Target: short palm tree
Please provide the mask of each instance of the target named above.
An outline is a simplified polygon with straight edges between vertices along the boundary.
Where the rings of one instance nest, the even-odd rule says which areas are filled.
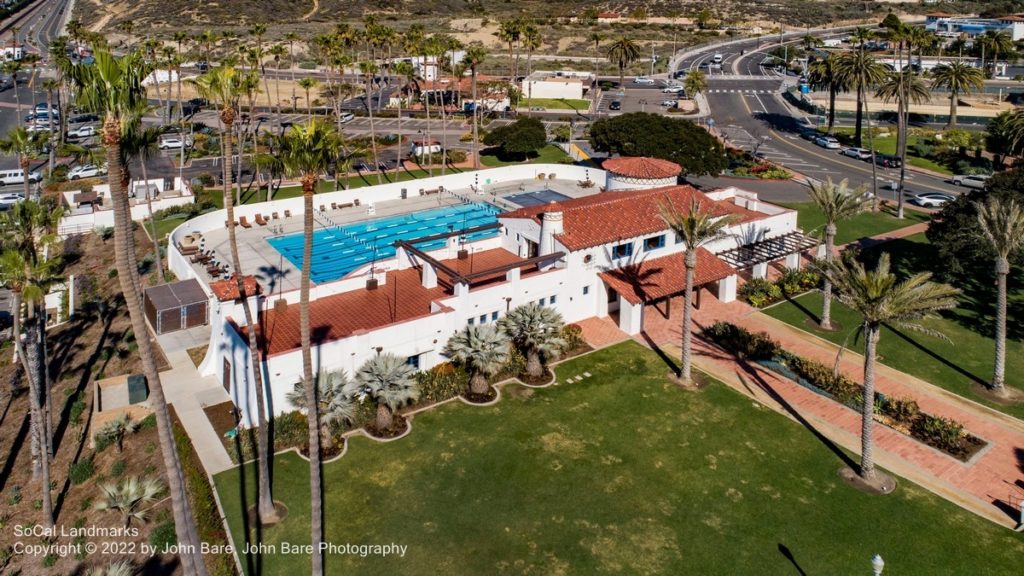
[[[356,414],[356,407],[350,396],[345,391],[350,385],[350,381],[344,370],[331,372],[321,372],[316,376],[317,387],[316,398],[319,405],[318,410],[322,443],[329,443],[332,435],[332,426],[339,426],[353,422]],[[286,399],[296,408],[300,410],[306,410],[308,397],[304,383],[300,381],[295,383],[293,390],[286,394]]]
[[[947,285],[931,282],[931,273],[919,273],[901,281],[890,269],[889,253],[882,253],[875,270],[866,270],[864,264],[849,257],[833,260],[824,270],[837,291],[839,300],[862,316],[861,330],[864,338],[864,384],[863,388],[860,477],[870,484],[877,484],[880,480],[874,466],[873,451],[873,420],[875,401],[875,369],[879,336],[882,324],[893,324],[906,329],[935,334],[920,324],[921,320],[934,317],[938,311],[950,309],[956,306],[959,291]]]
[[[1009,257],[1024,248],[1024,211],[1014,200],[1004,201],[997,197],[991,197],[985,204],[977,203],[979,229],[996,254],[995,269],[997,280],[996,337],[994,372],[991,385],[993,392],[1002,395],[1006,394],[1005,381],[1006,334],[1007,312],[1007,282],[1010,269]]]
[[[897,197],[897,218],[904,218],[904,188],[906,172],[906,150],[908,137],[909,117],[909,105],[914,104],[921,104],[930,100],[931,92],[923,80],[908,67],[902,71],[888,74],[886,78],[878,87],[876,94],[886,102],[893,100],[897,101],[898,115],[897,153],[901,158],[899,182]]]
[[[541,306],[535,302],[515,307],[499,321],[499,326],[508,336],[516,347],[526,358],[526,373],[533,378],[541,378],[544,374],[544,364],[559,355],[564,344],[561,334],[564,322],[560,314],[553,308]]]
[[[145,523],[148,511],[143,506],[154,502],[165,491],[161,481],[152,478],[142,479],[135,477],[130,477],[119,483],[100,484],[100,499],[95,505],[96,510],[109,510],[118,512],[121,516],[124,528],[128,528],[133,519]]]
[[[310,99],[310,92],[317,87],[320,83],[318,79],[311,77],[304,77],[298,81],[297,85],[305,91],[305,103],[307,110],[307,120],[312,118],[312,103]]]
[[[961,94],[969,94],[976,90],[981,90],[984,86],[984,73],[979,69],[959,61],[937,65],[931,72],[933,89],[941,88],[950,91],[950,106],[949,119],[946,125],[947,129],[956,128],[958,99]]]
[[[623,36],[606,47],[606,56],[609,61],[617,66],[619,73],[619,89],[625,91],[624,77],[626,68],[640,57],[640,50],[638,44],[631,39]]]
[[[809,66],[808,77],[810,84],[817,90],[827,90],[829,94],[829,102],[827,131],[830,135],[834,131],[836,97],[839,92],[845,92],[847,88],[837,72],[837,64],[838,56],[830,53],[827,57],[816,60]]]
[[[812,201],[823,215],[825,220],[824,227],[825,250],[824,265],[827,266],[833,260],[834,245],[838,223],[867,210],[872,202],[866,197],[863,185],[851,191],[848,187],[848,180],[844,179],[835,185],[829,176],[826,182],[811,181],[809,194]],[[826,274],[823,281],[823,305],[820,326],[823,330],[831,330],[832,283]]]
[[[706,76],[704,72],[700,70],[692,70],[684,77],[683,86],[687,94],[692,98],[696,98],[697,95],[702,94],[707,90],[708,84]]]
[[[470,71],[471,77],[471,91],[473,103],[472,138],[473,148],[472,152],[473,158],[473,165],[475,170],[480,170],[479,147],[479,120],[481,107],[478,100],[477,83],[477,79],[478,69],[486,59],[487,53],[483,47],[477,46],[470,46],[465,52],[462,62]]]
[[[466,367],[470,371],[469,393],[482,395],[487,393],[489,388],[487,378],[499,370],[508,358],[510,341],[507,335],[492,324],[468,325],[451,337],[448,342],[445,353],[448,357]]]
[[[377,431],[381,432],[391,429],[394,423],[394,413],[401,407],[419,398],[419,392],[415,368],[406,362],[406,359],[390,353],[384,353],[369,359],[361,366],[349,390],[351,395],[366,395],[373,399],[377,406],[375,425]]]
[[[19,165],[23,172],[24,197],[27,199],[31,197],[30,172],[31,160],[41,155],[46,143],[48,136],[42,132],[28,132],[23,126],[17,126],[9,131],[6,138],[0,140],[0,153],[17,157]]]
[[[694,200],[685,211],[681,211],[669,201],[660,206],[661,219],[677,234],[683,243],[685,251],[683,255],[685,271],[684,309],[682,331],[682,365],[677,375],[683,382],[691,381],[691,345],[693,285],[698,262],[697,253],[700,248],[725,236],[726,230],[732,222],[731,218],[715,216],[703,208],[698,201]]]
[[[104,568],[94,568],[89,570],[86,576],[133,576],[136,572],[134,566],[128,561],[118,561],[108,565]]]
[[[110,421],[97,431],[96,437],[105,441],[115,443],[118,453],[123,453],[124,441],[126,436],[135,432],[139,429],[140,423],[132,419],[129,414],[122,414],[122,415]]]

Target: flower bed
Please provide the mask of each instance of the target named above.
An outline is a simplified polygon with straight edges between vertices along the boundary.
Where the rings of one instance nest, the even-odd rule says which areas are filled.
[[[809,269],[786,268],[777,280],[772,282],[762,278],[755,278],[748,281],[740,288],[738,295],[753,306],[760,308],[781,300],[785,297],[791,297],[817,287],[821,281],[821,275]]]
[[[860,412],[863,402],[863,386],[823,363],[796,355],[784,349],[766,333],[754,333],[728,322],[718,322],[703,331],[704,336],[730,353],[756,363],[809,389]],[[887,396],[876,392],[874,412],[874,420],[962,461],[966,461],[986,445],[984,441],[968,433],[962,424],[954,420],[928,414],[922,411],[913,399]]]

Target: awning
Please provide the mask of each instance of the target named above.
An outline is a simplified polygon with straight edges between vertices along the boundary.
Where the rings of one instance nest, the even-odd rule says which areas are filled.
[[[647,303],[681,293],[685,290],[686,272],[683,252],[667,256],[643,261],[599,274],[603,281],[632,304]],[[695,271],[694,287],[721,280],[736,273],[725,261],[703,248],[697,250],[697,265]]]
[[[740,270],[752,267],[758,264],[775,261],[794,253],[798,253],[815,247],[819,244],[819,240],[799,232],[792,232],[781,236],[764,239],[757,242],[738,247],[718,254],[720,258],[736,269]]]

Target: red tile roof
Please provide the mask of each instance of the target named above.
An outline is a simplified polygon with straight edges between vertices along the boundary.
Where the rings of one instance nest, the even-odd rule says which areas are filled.
[[[439,271],[439,285],[429,289],[422,286],[419,269],[411,268],[387,272],[386,281],[375,290],[359,289],[317,299],[310,303],[311,332],[314,345],[345,338],[357,332],[374,330],[390,325],[405,322],[430,315],[432,302],[452,295],[445,275]],[[301,334],[299,328],[299,304],[291,304],[277,310],[272,303],[260,315],[261,335],[260,344],[264,354],[271,355],[289,352],[301,347]],[[464,260],[451,259],[440,262],[462,275],[522,260],[515,254],[499,248],[479,252]],[[505,279],[504,273],[473,279],[474,286]],[[247,330],[242,326],[238,331],[245,336]]]
[[[230,279],[211,282],[208,286],[220,302],[239,299],[239,294],[236,277],[233,274]],[[245,290],[248,297],[257,294],[260,288],[255,276],[245,276]]]
[[[645,179],[660,179],[677,176],[681,173],[680,165],[667,160],[645,157],[617,157],[605,160],[602,164],[602,169],[627,177]]]
[[[706,210],[717,216],[731,215],[737,224],[760,219],[766,215],[745,209],[729,201],[715,201],[688,185],[680,185],[644,190],[622,191],[611,191],[575,199],[521,208],[500,215],[498,219],[515,218],[530,218],[539,222],[541,213],[559,211],[563,212],[563,232],[557,239],[570,250],[580,250],[616,241],[650,234],[668,229],[660,214],[660,207],[668,202],[679,210],[686,210],[694,200],[699,202],[701,210]]]
[[[685,280],[686,268],[683,254],[680,253],[644,261],[599,274],[602,279],[632,304],[646,303],[682,292],[685,288]],[[694,285],[698,286],[722,279],[736,273],[730,266],[704,248],[698,248]]]

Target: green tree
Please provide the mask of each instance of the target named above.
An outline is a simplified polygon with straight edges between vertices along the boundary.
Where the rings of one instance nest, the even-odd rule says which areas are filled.
[[[364,394],[370,397],[377,405],[375,425],[378,432],[383,432],[392,428],[394,423],[394,412],[406,404],[413,402],[419,397],[418,383],[415,377],[416,370],[402,358],[394,354],[384,353],[369,359],[360,368],[353,383],[349,389],[350,395]]]
[[[1019,253],[1024,244],[1024,212],[1019,204],[1011,200],[1005,203],[998,198],[990,198],[986,203],[977,205],[978,226],[996,256],[995,267],[997,290],[994,372],[990,387],[996,394],[1007,395],[1005,384],[1006,330],[1007,316],[1007,281],[1010,270],[1010,255]]]
[[[0,153],[17,157],[19,166],[23,172],[23,190],[25,199],[31,198],[31,184],[30,180],[31,172],[31,160],[39,156],[45,146],[48,136],[42,132],[28,132],[23,126],[17,126],[9,131],[6,138],[0,141]]]
[[[374,169],[377,174],[377,181],[379,185],[383,183],[377,148],[376,133],[374,121],[374,115],[373,104],[371,96],[371,84],[378,70],[377,64],[371,61],[364,61],[359,64],[360,71],[365,80],[364,88],[365,88],[364,98],[369,119],[370,125],[370,139],[374,165]]]
[[[825,250],[824,263],[826,267],[833,259],[834,245],[839,222],[853,217],[865,211],[870,204],[870,200],[866,198],[863,186],[852,190],[848,189],[848,182],[845,178],[836,185],[829,176],[826,182],[811,181],[809,195],[812,200],[824,217],[824,228]],[[823,304],[820,327],[825,330],[831,330],[832,283],[826,274],[823,283]]]
[[[123,136],[138,124],[147,105],[142,81],[151,71],[139,55],[134,53],[117,59],[103,48],[94,52],[95,62],[90,66],[75,66],[72,76],[77,90],[76,104],[83,110],[99,114],[103,119],[101,137],[108,164],[108,175],[114,214],[115,261],[122,293],[126,302],[133,331],[137,335],[138,351],[150,391],[149,401],[157,417],[157,430],[171,497],[178,542],[189,546],[193,552],[181,554],[180,558],[184,572],[206,576],[207,570],[200,551],[200,541],[185,488],[184,478],[173,434],[172,426],[151,340],[141,336],[148,333],[140,292],[132,223],[125,184],[128,180],[121,144]]]
[[[898,113],[897,131],[897,152],[901,160],[897,200],[898,207],[897,215],[900,219],[904,218],[904,188],[906,172],[906,152],[908,136],[908,126],[909,108],[911,104],[922,104],[930,100],[931,94],[927,86],[908,66],[901,71],[888,74],[885,80],[877,87],[876,96],[881,97],[885,102],[896,101]]]
[[[473,102],[472,135],[472,139],[473,147],[472,152],[474,167],[475,171],[480,169],[479,150],[479,120],[481,107],[479,103],[477,89],[477,79],[478,69],[486,59],[487,53],[484,48],[477,46],[472,46],[467,49],[463,58],[463,64],[469,68],[471,75],[471,90]]]
[[[598,58],[594,58],[593,86],[591,95],[592,97],[592,109],[596,110],[600,92],[599,69],[601,60]],[[604,35],[599,32],[590,32],[587,37],[588,41],[594,43],[595,52],[601,57],[601,43],[604,39]]]
[[[499,320],[499,328],[504,331],[526,359],[526,373],[533,378],[541,378],[544,373],[544,366],[546,362],[558,356],[564,343],[560,335],[564,322],[560,314],[553,308],[540,306],[536,302],[517,306]]]
[[[682,365],[677,376],[686,383],[691,379],[692,306],[694,281],[698,264],[698,252],[702,247],[723,237],[726,230],[732,222],[732,218],[715,216],[709,211],[702,208],[699,201],[695,200],[682,211],[669,201],[660,207],[661,220],[678,235],[684,245],[683,257],[685,270],[684,310],[682,328]]]
[[[817,59],[809,66],[808,75],[809,84],[816,90],[827,90],[829,94],[829,99],[827,133],[832,134],[835,125],[836,97],[839,92],[846,92],[848,88],[842,81],[837,71],[837,65],[838,55],[830,54],[824,58]]]
[[[117,452],[122,454],[124,446],[124,440],[127,435],[134,433],[139,429],[140,423],[132,419],[129,414],[122,414],[122,415],[110,421],[96,432],[96,437],[115,444],[117,448]]]
[[[162,483],[158,480],[150,478],[141,480],[137,477],[131,477],[119,483],[100,484],[100,499],[95,505],[95,509],[100,511],[109,510],[120,513],[124,528],[128,528],[133,519],[145,523],[147,517],[148,509],[143,508],[144,505],[153,503],[165,491]]]
[[[937,65],[932,71],[932,89],[947,89],[950,93],[950,106],[949,119],[946,125],[947,129],[957,128],[957,106],[960,95],[970,94],[974,91],[984,89],[984,73],[979,69],[959,61]]]
[[[993,154],[993,163],[996,168],[1004,167],[1006,157],[1020,157],[1023,143],[1019,140],[1015,124],[1015,119],[1024,117],[1012,111],[1005,111],[990,120],[986,127],[984,138],[985,150]]]
[[[415,69],[412,63],[403,59],[393,65],[393,72],[399,77],[398,104],[398,117],[397,134],[402,135],[402,113],[403,93],[415,97],[416,91],[414,81],[415,73]],[[402,163],[401,158],[402,148],[401,144],[396,146],[396,169],[401,171]]]
[[[987,30],[982,36],[976,39],[977,44],[981,47],[982,51],[981,60],[982,68],[987,70],[985,63],[985,57],[986,51],[992,55],[992,68],[991,73],[994,74],[998,58],[1000,54],[1008,54],[1012,52],[1014,48],[1014,43],[1009,33],[1004,30]]]
[[[654,113],[628,113],[598,120],[591,125],[588,138],[591,145],[596,151],[627,156],[644,156],[665,159],[679,164],[686,175],[717,175],[728,166],[723,145],[703,129],[684,119],[677,119]]]
[[[889,253],[883,253],[874,270],[866,270],[864,264],[850,257],[833,260],[824,271],[837,290],[839,299],[862,316],[861,330],[864,341],[864,383],[863,387],[860,476],[868,484],[879,488],[888,482],[875,470],[873,454],[873,435],[875,400],[875,372],[878,342],[882,324],[893,325],[906,329],[935,334],[918,323],[922,320],[934,317],[938,311],[954,308],[959,291],[947,285],[930,281],[931,273],[919,273],[900,281],[890,269]]]
[[[305,91],[305,101],[307,112],[307,120],[311,119],[312,115],[312,103],[310,97],[310,92],[317,87],[320,83],[318,79],[311,77],[304,77],[298,81],[297,85]]]
[[[694,69],[688,72],[683,81],[683,86],[686,92],[692,98],[696,99],[697,96],[705,93],[708,87],[706,75],[703,71]]]
[[[350,380],[346,373],[342,371],[320,372],[316,377],[317,389],[316,398],[319,406],[318,410],[320,426],[321,443],[331,443],[332,427],[340,427],[347,423],[354,422],[356,414],[356,407],[351,397],[347,395],[346,390],[350,385]],[[294,384],[293,390],[286,394],[286,398],[296,409],[308,411],[307,406],[308,396],[303,380]]]
[[[446,346],[445,355],[466,367],[470,373],[469,392],[478,395],[488,394],[489,386],[487,378],[499,370],[508,358],[510,341],[505,333],[491,324],[468,325],[451,337]]]
[[[631,39],[623,36],[606,47],[606,58],[612,63],[617,66],[619,73],[619,86],[621,90],[625,91],[625,85],[624,81],[625,69],[640,57],[640,50],[638,45]]]
[[[867,110],[866,94],[885,80],[887,69],[862,48],[842,54],[836,61],[836,74],[840,82],[851,89],[856,91],[857,105],[854,140],[857,147],[862,146],[863,115],[871,116]]]
[[[503,153],[510,156],[517,155],[522,157],[523,161],[527,160],[529,156],[547,144],[547,137],[545,127],[539,119],[530,117],[520,119],[511,124],[498,127],[487,134],[484,139],[484,144],[499,147]]]

